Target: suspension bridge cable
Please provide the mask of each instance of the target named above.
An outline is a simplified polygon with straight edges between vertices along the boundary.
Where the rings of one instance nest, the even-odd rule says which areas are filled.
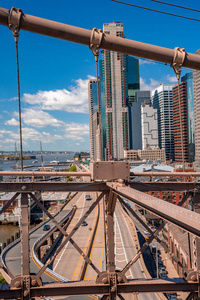
[[[158,0],[151,0],[151,1],[167,5],[176,7],[184,9],[193,11],[198,12],[200,12],[200,10],[192,8],[187,7],[174,4],[166,2],[165,2]]]
[[[180,15],[171,13],[158,10],[156,10],[154,9],[141,6],[130,3],[125,2],[117,0],[110,0],[112,1],[123,4],[139,8],[147,10],[156,12],[164,14],[173,16],[186,19],[194,21],[196,21],[200,22],[200,19],[192,18],[185,16]]]

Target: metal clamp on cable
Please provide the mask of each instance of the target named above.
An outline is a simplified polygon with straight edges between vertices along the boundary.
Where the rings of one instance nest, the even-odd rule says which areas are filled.
[[[93,28],[90,39],[90,46],[89,46],[93,53],[95,57],[95,61],[98,61],[99,53],[99,49],[101,45],[103,36],[103,33],[101,29]]]
[[[176,75],[178,81],[180,79],[181,69],[182,66],[184,62],[185,58],[185,49],[183,48],[176,47],[174,50],[175,52],[173,60],[173,64],[172,62],[171,67],[173,68]]]
[[[8,26],[9,28],[13,33],[16,44],[18,42],[20,26],[21,18],[22,14],[22,10],[21,9],[17,9],[14,7],[12,7],[10,11],[10,13],[8,19]]]

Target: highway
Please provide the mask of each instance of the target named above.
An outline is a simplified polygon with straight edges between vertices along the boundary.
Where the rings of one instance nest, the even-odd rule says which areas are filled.
[[[3,257],[4,262],[6,266],[13,276],[14,276],[21,273],[21,242],[20,240],[16,243],[14,243],[13,247],[9,248],[4,254]],[[44,224],[42,223],[34,229],[33,230],[30,235],[30,248],[31,254],[30,265],[30,269],[31,273],[36,273],[38,272],[40,268],[35,260],[33,256],[33,247],[34,243],[46,233],[43,229]],[[47,272],[46,272],[42,275],[42,281],[45,282],[54,282],[59,280]],[[58,222],[62,220],[69,212],[70,211],[67,206],[59,214],[56,218]],[[45,222],[45,224],[49,224],[51,228],[55,226],[54,225],[52,221],[47,221],[49,222]]]
[[[105,245],[105,220],[103,199],[86,219],[86,225],[79,228],[73,236],[73,240],[78,244],[85,254],[88,254],[91,260],[100,271],[106,270]],[[122,270],[125,266],[137,252],[138,248],[137,232],[132,220],[117,202],[114,217],[115,243],[115,257],[116,269]],[[82,257],[72,245],[68,242],[53,262],[52,266],[52,270],[56,273],[71,281],[86,280],[94,280],[97,275],[95,271],[90,266],[86,265]],[[97,193],[83,193],[79,193],[68,203],[63,211],[56,217],[57,221],[61,220],[76,204],[77,209],[67,230],[68,234],[96,199]],[[21,243],[19,242],[5,253],[5,264],[14,276],[21,273]],[[33,257],[33,245],[40,237],[46,233],[43,230],[43,223],[30,235],[31,262],[30,263],[31,273],[37,273],[40,267],[38,266]],[[130,267],[130,269],[126,274],[128,280],[146,278],[140,259]],[[156,294],[144,294],[135,295],[131,294],[122,296],[127,300],[156,300],[161,298]],[[42,276],[42,282],[54,282],[59,279],[46,271]],[[75,297],[78,299],[90,299],[91,297],[83,296],[85,297]],[[86,201],[86,195],[90,195],[91,199]],[[54,226],[52,222],[48,221],[51,228]],[[137,223],[137,229],[143,230]],[[64,297],[69,299],[70,297]]]

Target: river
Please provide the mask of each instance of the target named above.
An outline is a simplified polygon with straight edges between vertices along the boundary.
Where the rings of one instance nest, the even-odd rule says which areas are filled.
[[[64,162],[68,160],[73,160],[74,153],[65,153],[67,154],[61,153],[63,154],[58,153],[46,154],[47,153],[43,154],[43,159],[44,165],[48,165],[50,162],[55,160],[57,161]],[[2,243],[7,242],[7,238],[11,238],[12,235],[15,236],[15,233],[19,231],[19,227],[18,226],[8,225],[0,225],[0,243]],[[37,153],[38,154],[32,154],[30,155],[35,155],[37,159],[25,160],[23,162],[24,166],[28,165],[32,165],[32,167],[24,170],[34,170],[39,169],[34,166],[35,165],[42,165],[41,155]],[[4,171],[15,171],[13,167],[16,165],[16,161],[0,161],[0,169]],[[53,167],[57,169],[58,169],[58,166]],[[18,165],[20,165],[20,161],[18,161]],[[37,162],[33,162],[37,160]],[[63,168],[63,165],[62,167],[59,168]]]

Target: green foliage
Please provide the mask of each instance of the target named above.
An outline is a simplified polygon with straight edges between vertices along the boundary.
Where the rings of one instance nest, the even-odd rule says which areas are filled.
[[[0,272],[0,284],[7,284],[6,280],[5,280],[1,274]]]
[[[73,178],[70,177],[66,180],[70,181],[73,181]]]
[[[70,171],[72,172],[76,172],[77,171],[76,166],[71,166]]]
[[[69,172],[69,168],[67,168],[63,170],[66,172]]]

